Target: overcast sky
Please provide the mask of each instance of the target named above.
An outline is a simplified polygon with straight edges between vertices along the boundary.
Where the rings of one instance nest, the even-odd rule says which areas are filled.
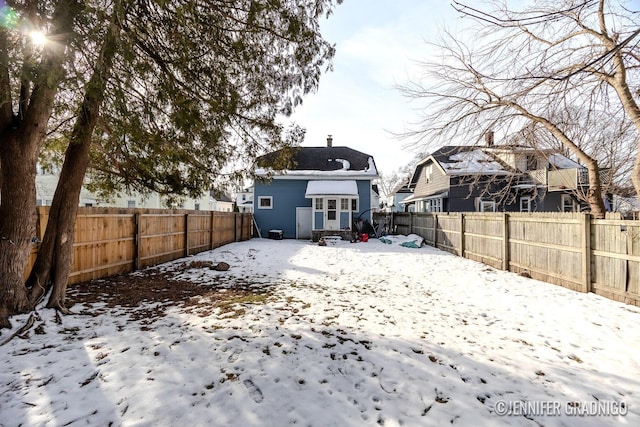
[[[325,39],[336,44],[337,51],[333,62],[334,70],[321,77],[319,90],[305,98],[303,105],[293,114],[293,120],[307,129],[304,146],[325,146],[328,133],[333,135],[333,144],[337,146],[347,146],[373,156],[380,171],[388,173],[409,162],[415,154],[402,148],[408,140],[399,140],[389,132],[401,132],[413,122],[419,119],[419,114],[395,86],[405,84],[420,71],[414,61],[428,59],[428,40],[435,41],[442,26],[452,29],[459,28],[462,23],[457,13],[446,0],[345,0],[321,27]]]

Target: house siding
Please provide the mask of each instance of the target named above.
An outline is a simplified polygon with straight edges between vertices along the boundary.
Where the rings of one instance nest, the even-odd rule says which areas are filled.
[[[399,192],[394,194],[392,207],[393,211],[398,212],[402,212],[405,210],[405,206],[400,203],[403,200],[411,196],[412,196],[413,193],[406,191],[408,192]]]
[[[439,192],[449,190],[450,182],[449,176],[443,173],[439,167],[431,162],[429,162],[420,166],[419,175],[414,190],[414,196],[418,197],[423,196],[427,196]],[[429,183],[426,182],[425,171],[425,167],[430,164],[433,164],[432,169],[432,181]]]
[[[267,236],[270,229],[282,229],[284,238],[296,238],[296,207],[312,207],[312,199],[304,197],[309,179],[296,180],[292,179],[274,179],[270,181],[254,183],[254,197],[255,203],[254,216],[262,236]],[[359,195],[358,210],[353,212],[354,221],[361,215],[361,219],[372,220],[371,204],[371,180],[356,180]],[[272,209],[259,209],[259,197],[272,197]],[[323,228],[323,212],[313,212],[316,230]],[[341,212],[340,217],[340,228],[350,226],[347,213],[345,218]]]
[[[371,198],[371,180],[357,180],[357,184],[359,196],[358,210],[353,212],[353,217],[354,221],[360,217],[360,219],[367,219],[371,222],[372,221]]]
[[[323,212],[322,211],[318,211],[314,213],[315,219],[315,225],[316,229],[322,229],[324,226],[323,222],[324,218]]]
[[[343,229],[346,227],[351,227],[350,220],[349,222],[350,215],[349,217],[349,212],[341,211],[340,214],[340,228]]]
[[[272,229],[277,229],[282,230],[285,238],[296,238],[296,207],[312,207],[312,199],[304,198],[308,180],[279,180],[275,179],[269,182],[256,182],[254,188],[254,199],[256,203],[254,211],[254,216],[262,236],[268,236],[268,231]],[[268,197],[272,197],[272,209],[260,209],[258,201],[261,196]]]
[[[496,211],[517,212],[520,208],[520,197],[524,195],[508,196],[509,203],[501,202],[491,195],[499,192],[505,185],[505,180],[494,177],[488,177],[491,183],[487,185],[487,178],[466,176],[452,178],[452,184],[449,191],[448,212],[473,212],[477,210],[476,203],[476,199],[480,198],[487,201],[492,200],[497,202]]]
[[[544,211],[551,212],[562,212],[562,195],[567,194],[571,195],[571,192],[547,192],[546,196],[544,200]],[[583,201],[577,201],[580,210],[587,210],[589,207],[587,203]],[[575,196],[572,198],[576,199]]]
[[[548,192],[544,200],[544,211],[551,212],[562,212],[562,192]]]

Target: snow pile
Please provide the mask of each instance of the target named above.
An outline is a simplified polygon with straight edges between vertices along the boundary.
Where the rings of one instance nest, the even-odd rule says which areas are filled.
[[[301,241],[252,239],[161,266],[161,273],[177,272],[180,278],[203,286],[203,293],[189,304],[169,306],[162,316],[152,316],[162,302],[150,301],[139,307],[109,306],[101,302],[73,308],[82,314],[64,316],[60,325],[51,310],[40,311],[42,328],[3,346],[0,368],[0,425],[51,426],[69,425],[158,426],[401,426],[570,426],[640,425],[640,309],[500,271],[427,247],[412,249],[372,240],[366,243],[337,243],[329,247]],[[575,417],[566,410],[603,402],[625,403],[626,415]],[[505,406],[529,402],[547,402],[560,405],[563,413],[531,414],[515,411],[509,416],[500,416]],[[194,267],[209,262],[226,262],[232,267],[226,272]],[[25,321],[26,316],[12,318],[16,329]],[[14,331],[2,331],[4,339]]]
[[[549,163],[553,166],[552,171],[553,168],[562,169],[568,169],[579,168],[580,166],[578,163],[560,154],[556,153],[549,154]]]
[[[440,164],[447,173],[452,175],[461,174],[475,174],[479,173],[497,175],[509,175],[510,173],[498,162],[494,158],[487,154],[481,149],[475,149],[473,150],[460,152],[449,157],[450,162],[440,162]]]
[[[349,170],[351,166],[349,161],[345,159],[342,159],[336,158],[335,161],[341,163],[342,163],[342,170]]]
[[[321,196],[332,195],[341,196],[339,195],[348,196],[358,196],[358,190],[356,180],[309,180],[306,190],[305,195],[306,198],[311,198],[315,196]]]

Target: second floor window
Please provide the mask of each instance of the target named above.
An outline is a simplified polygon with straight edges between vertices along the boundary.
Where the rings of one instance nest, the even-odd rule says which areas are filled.
[[[428,183],[432,182],[433,176],[433,166],[434,165],[430,164],[425,167],[425,182]]]
[[[537,160],[535,156],[529,155],[526,158],[526,170],[530,170],[529,171],[533,170],[537,170]]]

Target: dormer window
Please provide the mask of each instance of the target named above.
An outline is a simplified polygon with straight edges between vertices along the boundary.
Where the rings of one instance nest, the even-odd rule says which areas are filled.
[[[537,159],[535,156],[531,155],[527,155],[526,158],[526,170],[537,170]]]
[[[431,183],[432,181],[433,168],[433,164],[430,164],[425,167],[425,182],[427,183]]]

